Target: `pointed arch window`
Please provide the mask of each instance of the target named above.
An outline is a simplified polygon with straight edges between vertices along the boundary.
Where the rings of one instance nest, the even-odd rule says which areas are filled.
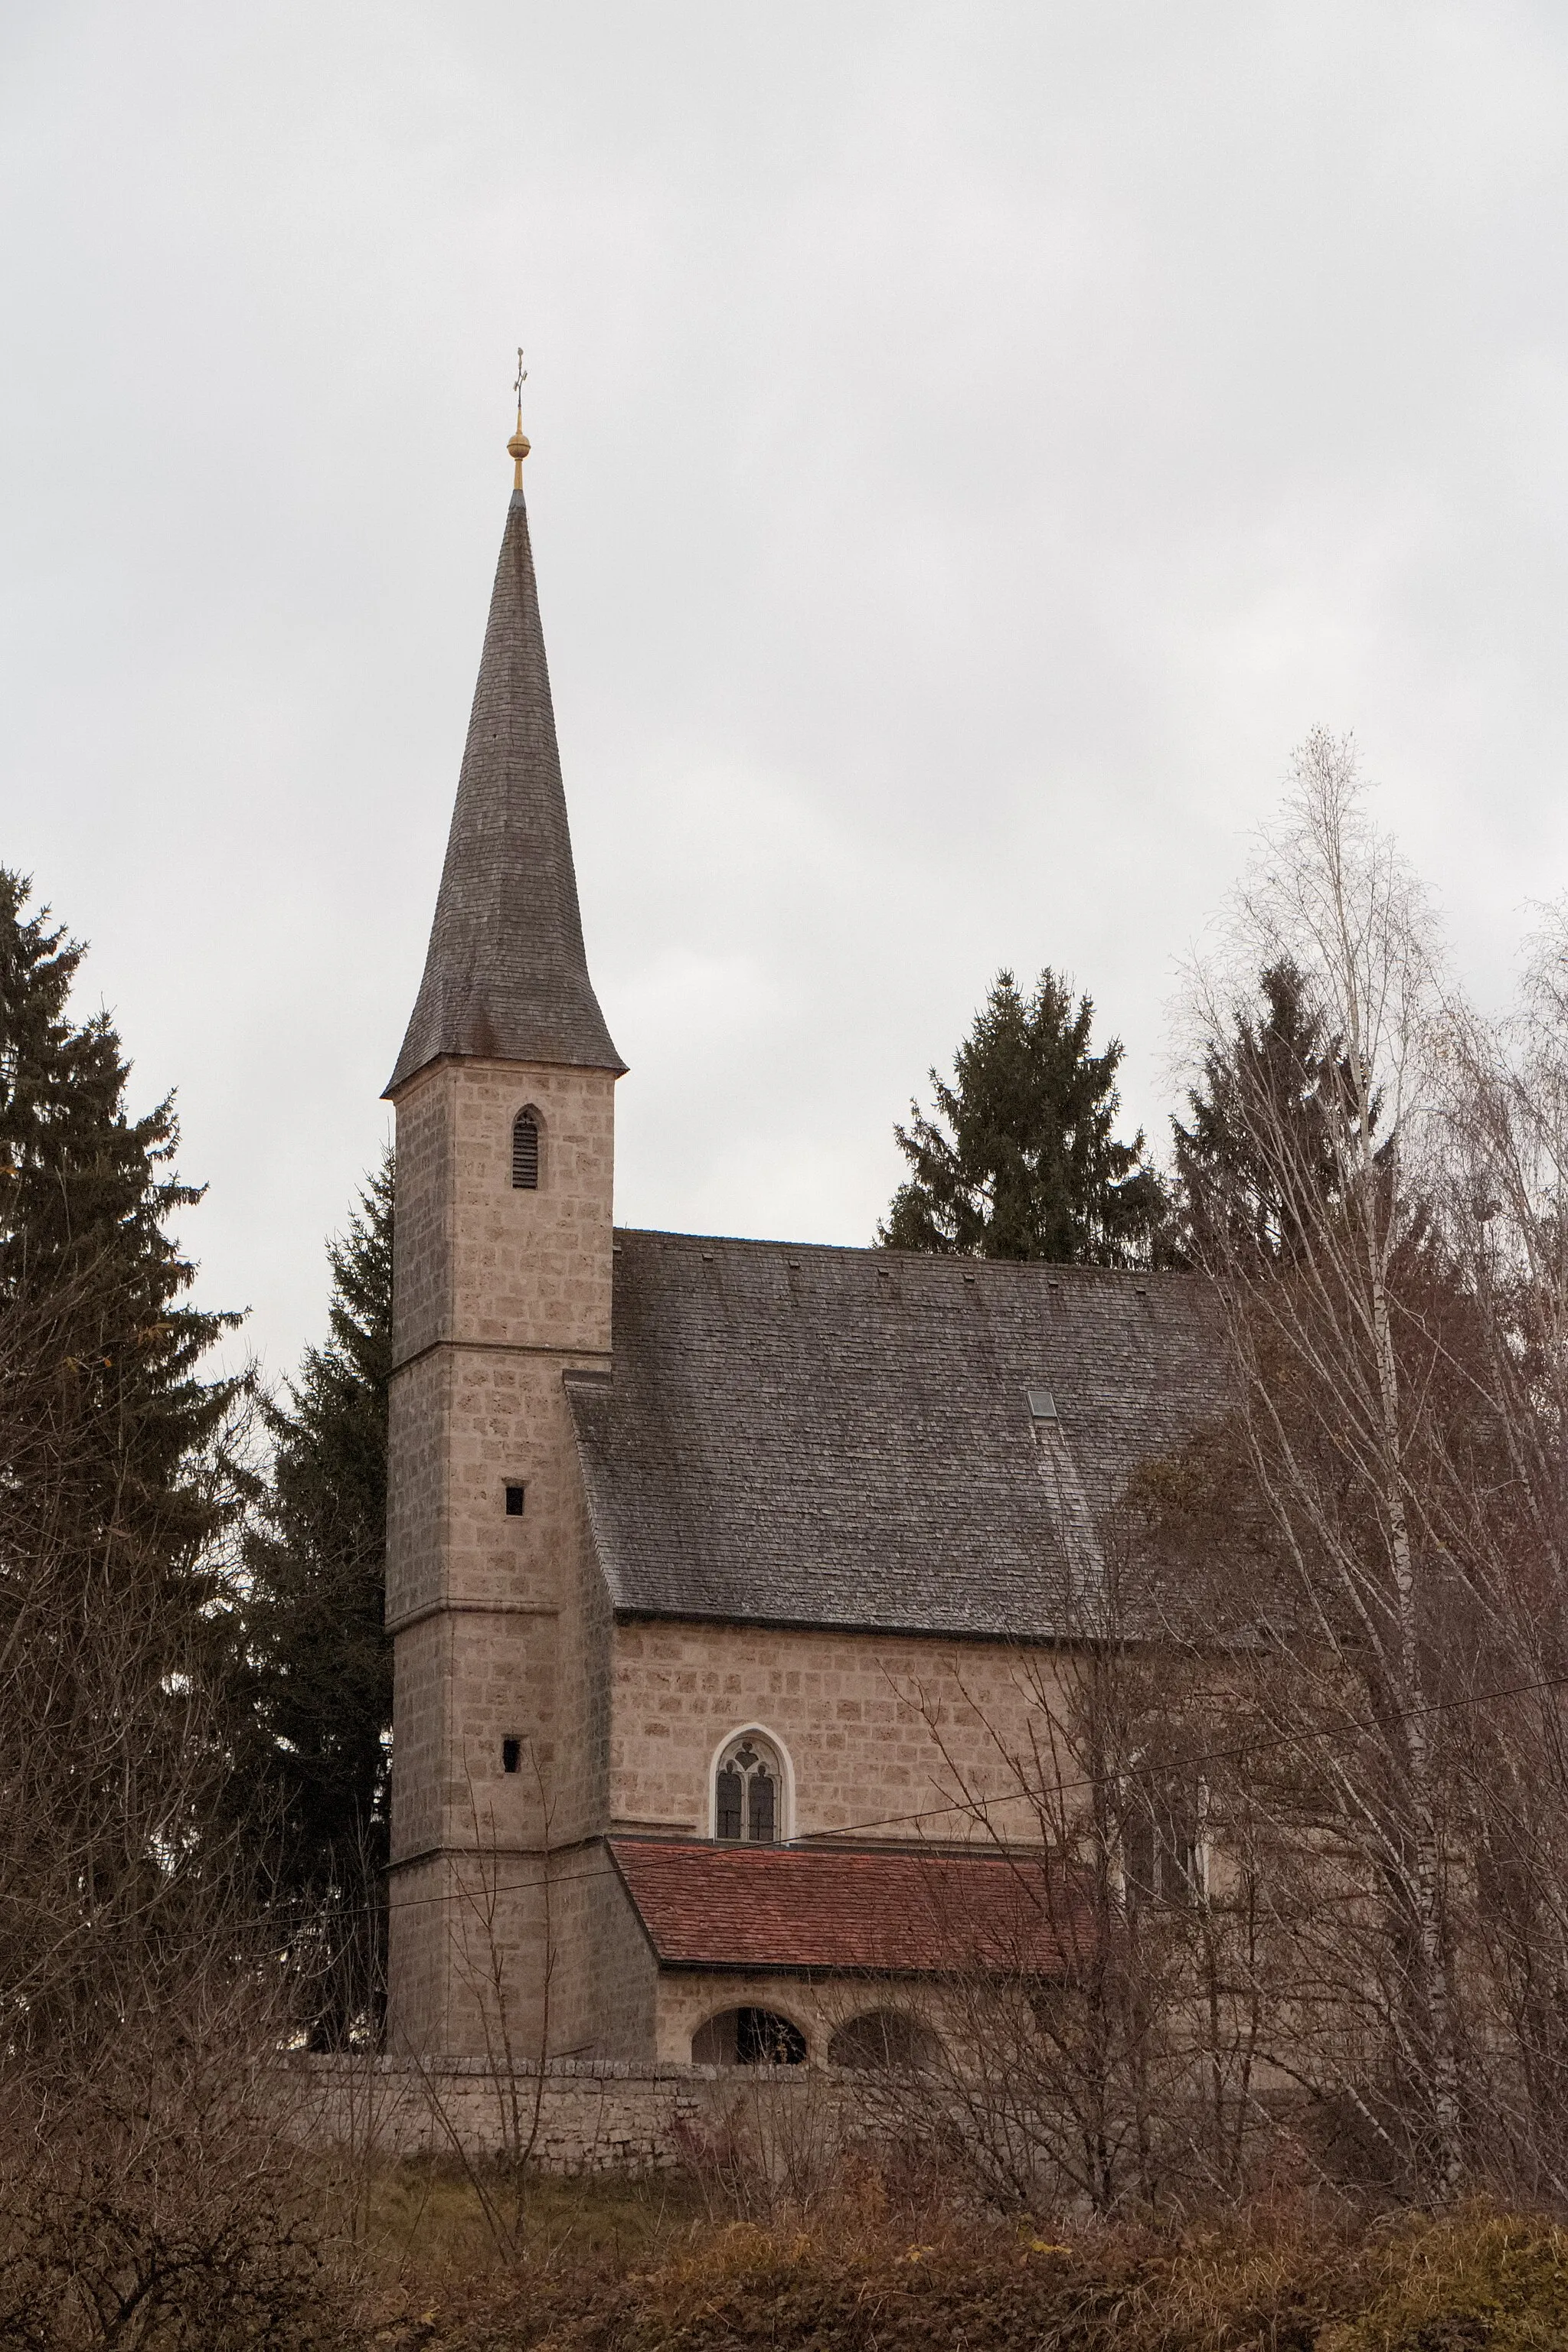
[[[540,1128],[538,1115],[531,1107],[519,1112],[512,1125],[511,1181],[514,1189],[538,1190],[540,1171]]]
[[[714,1793],[714,1834],[718,1840],[766,1843],[777,1843],[782,1833],[784,1777],[781,1760],[772,1743],[754,1731],[739,1734],[722,1751],[716,1769]]]
[[[1125,1884],[1129,1899],[1186,1906],[1203,1901],[1207,1890],[1207,1859],[1205,1832],[1207,1791],[1202,1780],[1177,1772],[1160,1773],[1146,1765],[1128,1780],[1122,1828]]]

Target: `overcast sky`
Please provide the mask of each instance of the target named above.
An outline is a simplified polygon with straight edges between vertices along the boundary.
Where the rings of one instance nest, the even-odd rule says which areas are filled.
[[[0,850],[92,945],[79,1004],[113,1008],[143,1102],[178,1088],[184,1172],[212,1189],[185,1227],[208,1304],[249,1306],[251,1340],[279,1372],[322,1324],[323,1247],[388,1127],[381,1102],[420,971],[506,500],[513,346],[528,345],[528,488],[592,971],[623,1055],[616,1212],[628,1223],[864,1243],[900,1171],[889,1127],[958,1040],[997,967],[1067,969],[1126,1044],[1127,1118],[1164,1134],[1167,1017],[1178,964],[1229,886],[1308,727],[1355,730],[1387,821],[1436,889],[1465,971],[1484,998],[1505,990],[1529,903],[1568,884],[1568,9],[1500,0],[1029,5],[662,0],[213,6],[0,4],[0,651],[5,671]]]

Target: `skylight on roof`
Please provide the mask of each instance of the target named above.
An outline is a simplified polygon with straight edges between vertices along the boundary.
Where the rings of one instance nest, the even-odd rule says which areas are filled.
[[[1042,1388],[1034,1388],[1026,1391],[1030,1412],[1036,1422],[1056,1422],[1058,1417],[1053,1392]]]

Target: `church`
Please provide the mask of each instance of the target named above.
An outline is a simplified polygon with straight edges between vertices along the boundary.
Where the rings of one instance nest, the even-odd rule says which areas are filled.
[[[1012,1759],[1030,1754],[1044,1698],[1101,1569],[1097,1531],[1135,1465],[1182,1441],[1216,1400],[1215,1328],[1194,1277],[621,1229],[614,1223],[616,1045],[587,969],[522,481],[521,418],[510,495],[425,969],[386,1097],[395,1108],[396,1189],[386,1610],[396,1674],[387,2046],[395,2053],[833,2064],[908,2060],[941,2024],[942,1983],[987,1952],[1047,1976],[1071,1964],[1071,1888],[1056,1891]]]

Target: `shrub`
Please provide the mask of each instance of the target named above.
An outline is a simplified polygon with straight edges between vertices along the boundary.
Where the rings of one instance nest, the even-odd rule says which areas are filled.
[[[1380,2290],[1361,2315],[1326,2334],[1321,2352],[1537,2352],[1568,2344],[1568,2233],[1549,2223],[1475,2209],[1441,2222],[1402,2231],[1380,2258],[1367,2262],[1368,2284]]]

